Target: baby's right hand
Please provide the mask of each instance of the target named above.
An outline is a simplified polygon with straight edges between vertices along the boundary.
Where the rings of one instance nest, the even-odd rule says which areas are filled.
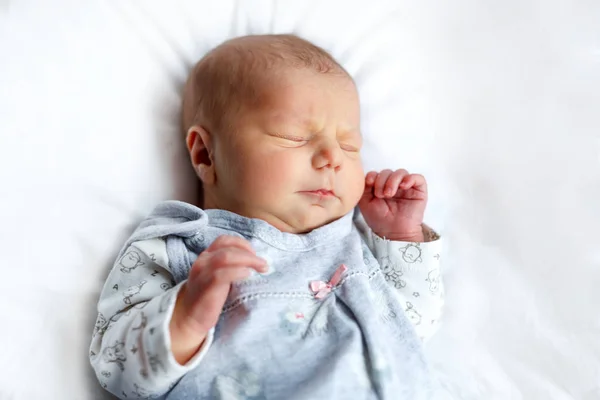
[[[185,364],[197,351],[205,339],[208,333],[216,324],[228,295],[232,283],[247,278],[253,269],[260,273],[267,271],[267,265],[265,260],[257,256],[248,241],[242,238],[228,235],[219,236],[205,251],[200,254],[192,266],[187,281],[181,287],[170,324],[171,348],[176,360],[181,364]]]

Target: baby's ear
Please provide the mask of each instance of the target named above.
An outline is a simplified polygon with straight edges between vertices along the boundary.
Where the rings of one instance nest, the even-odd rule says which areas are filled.
[[[213,143],[211,134],[207,130],[200,126],[194,124],[188,131],[186,139],[186,143],[192,164],[198,176],[204,184],[212,184],[215,180],[215,172],[213,154]]]

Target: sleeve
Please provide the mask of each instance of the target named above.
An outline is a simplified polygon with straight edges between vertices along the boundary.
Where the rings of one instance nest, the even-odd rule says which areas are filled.
[[[115,264],[103,288],[98,305],[98,314],[91,343],[89,357],[100,384],[108,391],[120,398],[154,398],[162,395],[172,388],[183,375],[198,365],[212,343],[214,331],[210,332],[197,354],[185,365],[179,365],[171,352],[169,325],[178,291],[183,283],[176,286],[169,271],[165,242],[159,238],[134,243],[124,251]]]
[[[421,340],[426,341],[433,336],[439,327],[444,303],[444,289],[440,265],[442,242],[439,235],[427,226],[423,224],[423,231],[426,242],[420,243],[413,243],[387,240],[378,236],[369,229],[363,231],[368,246],[379,263],[387,282],[395,288],[406,315],[413,325]]]

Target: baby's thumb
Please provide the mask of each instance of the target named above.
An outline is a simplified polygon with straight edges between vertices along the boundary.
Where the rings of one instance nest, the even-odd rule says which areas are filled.
[[[365,189],[360,199],[359,200],[358,206],[362,209],[364,207],[368,206],[369,202],[374,198],[374,194],[371,186],[369,189]]]

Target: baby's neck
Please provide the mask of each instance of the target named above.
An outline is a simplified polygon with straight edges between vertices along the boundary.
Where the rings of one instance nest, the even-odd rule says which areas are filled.
[[[328,220],[321,221],[320,223],[312,225],[307,225],[285,218],[285,216],[278,216],[272,213],[258,210],[245,210],[227,206],[226,204],[216,201],[207,197],[202,208],[206,210],[211,209],[216,209],[225,210],[247,218],[259,219],[264,221],[282,232],[294,234],[305,234],[330,223],[342,217],[340,216],[334,217]]]

